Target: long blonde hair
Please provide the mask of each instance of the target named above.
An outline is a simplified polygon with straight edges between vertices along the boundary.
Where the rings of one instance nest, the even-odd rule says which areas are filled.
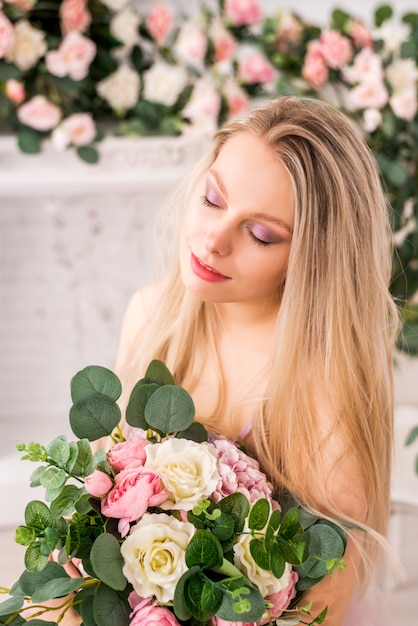
[[[327,485],[322,458],[325,440],[334,432],[324,432],[321,423],[324,411],[332,420],[332,430],[338,433],[344,443],[342,456],[348,452],[354,455],[368,494],[367,526],[384,535],[388,517],[392,439],[392,352],[398,328],[397,309],[389,293],[392,253],[389,208],[383,192],[375,161],[362,137],[346,117],[330,106],[315,100],[284,96],[254,111],[244,119],[231,122],[216,134],[212,150],[176,195],[176,215],[181,215],[189,195],[202,175],[214,161],[225,142],[238,133],[252,133],[272,148],[292,179],[296,208],[292,246],[276,324],[274,359],[254,423],[256,454],[276,484],[291,491],[298,500],[312,508],[325,507]],[[166,291],[154,319],[139,338],[136,356],[130,365],[131,382],[142,375],[149,358],[162,358],[180,382],[193,394],[207,351],[218,358],[220,381],[217,414],[225,407],[224,380],[216,344],[218,325],[215,305],[197,301],[186,292],[182,283],[177,259],[171,259]],[[330,515],[341,518],[340,512],[331,500],[326,507]]]

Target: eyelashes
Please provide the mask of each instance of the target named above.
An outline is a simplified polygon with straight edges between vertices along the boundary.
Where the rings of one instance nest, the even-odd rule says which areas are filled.
[[[246,229],[253,243],[262,247],[270,246],[272,242],[262,240],[255,236],[255,235],[249,226],[246,226]],[[221,209],[223,208],[219,206],[210,201],[204,194],[200,199],[202,204],[203,205],[210,208]]]

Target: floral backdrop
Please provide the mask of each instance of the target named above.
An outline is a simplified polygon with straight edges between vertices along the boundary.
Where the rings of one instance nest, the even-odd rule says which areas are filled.
[[[291,92],[326,99],[341,108],[358,124],[380,165],[383,181],[394,209],[395,229],[392,292],[401,304],[405,320],[402,347],[418,354],[418,231],[417,227],[418,205],[418,13],[408,13],[395,20],[391,6],[377,7],[367,24],[339,9],[334,10],[326,27],[306,22],[301,15],[281,9],[265,15],[257,0],[219,0],[219,5],[201,3],[201,12],[186,17],[163,0],[156,1],[146,13],[133,0],[6,0],[0,1],[0,127],[15,134],[21,151],[38,154],[46,140],[58,150],[74,148],[83,160],[94,164],[100,157],[100,140],[109,133],[127,136],[210,133],[227,120],[244,112],[257,99]]]

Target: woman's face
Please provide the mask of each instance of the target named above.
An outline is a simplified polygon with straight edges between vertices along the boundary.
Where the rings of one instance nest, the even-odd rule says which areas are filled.
[[[275,301],[288,263],[294,220],[294,197],[290,176],[268,146],[259,138],[249,133],[243,133],[230,138],[222,148],[216,160],[199,182],[188,203],[183,224],[180,251],[181,272],[185,286],[198,298],[207,301],[222,303],[233,302],[251,302],[262,305]]]

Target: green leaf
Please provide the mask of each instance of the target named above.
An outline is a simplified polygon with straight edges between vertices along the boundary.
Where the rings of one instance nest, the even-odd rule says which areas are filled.
[[[41,152],[41,143],[39,134],[35,131],[29,128],[23,127],[18,132],[18,143],[19,147],[24,153],[31,154],[37,154]]]
[[[386,21],[392,17],[393,13],[393,9],[388,5],[380,5],[376,10],[374,16],[375,26],[379,27]]]
[[[331,525],[323,523],[317,523],[309,528],[306,532],[309,536],[309,556],[305,562],[300,566],[296,566],[295,570],[303,576],[308,576],[311,578],[321,578],[327,574],[326,561],[336,558],[341,558],[344,553],[344,542],[339,533]]]
[[[231,516],[227,514],[222,512],[220,516],[214,521],[211,531],[219,541],[223,542],[229,540],[234,534],[234,521]]]
[[[38,532],[43,530],[49,526],[53,526],[53,518],[49,508],[44,502],[35,500],[28,503],[25,509],[25,520],[26,526],[33,528]]]
[[[41,603],[53,598],[63,597],[77,590],[81,585],[84,579],[80,578],[61,577],[48,581],[38,587],[32,596],[32,603]]]
[[[275,533],[278,529],[280,525],[281,517],[281,512],[279,509],[275,509],[272,513],[268,521],[267,527],[265,531],[265,535],[264,542],[266,550],[269,551],[276,540]]]
[[[264,540],[259,538],[252,538],[250,542],[250,552],[252,557],[257,565],[262,569],[266,570],[270,570],[270,554],[266,550],[264,544]]]
[[[116,400],[121,396],[122,388],[119,378],[110,370],[104,367],[98,366],[88,366],[76,374],[71,381],[71,397],[74,404],[80,400],[91,395],[102,394]]]
[[[145,408],[145,418],[150,427],[162,433],[167,434],[187,429],[193,422],[195,411],[193,400],[186,390],[176,385],[164,385],[155,391],[150,398]]]
[[[248,525],[250,530],[263,530],[267,523],[269,519],[270,511],[270,505],[267,499],[261,498],[252,506],[248,520]]]
[[[42,553],[40,541],[30,545],[27,549],[25,553],[24,561],[26,569],[30,572],[40,572],[45,568],[49,561],[48,556]]]
[[[5,61],[0,61],[0,78],[5,81],[9,79],[17,79],[17,80],[21,79],[21,71],[14,64],[3,62]]]
[[[271,555],[270,559],[271,563],[271,570],[276,578],[280,579],[283,575],[285,570],[286,561],[280,546],[276,542],[271,549]]]
[[[198,566],[194,566],[186,571],[180,578],[177,583],[174,594],[173,605],[174,610],[175,614],[179,620],[185,621],[189,619],[192,615],[186,604],[184,596],[185,592],[185,586],[188,580],[196,575],[202,569]]]
[[[126,410],[126,420],[129,425],[137,428],[148,429],[148,425],[145,418],[145,408],[150,398],[155,391],[160,388],[161,385],[157,383],[146,383],[143,381],[139,381],[139,383],[135,386],[130,395],[129,401]]]
[[[85,438],[91,441],[110,435],[119,422],[121,415],[120,409],[114,400],[108,396],[96,394],[96,395],[84,398],[76,402],[72,407],[70,411],[70,425],[75,435],[80,439]]]
[[[31,474],[30,479],[30,486],[33,487],[37,487],[41,485],[41,480],[42,476],[44,473],[48,468],[44,466],[40,466],[42,467],[39,467]]]
[[[51,512],[54,518],[58,518],[62,516],[66,516],[70,515],[74,512],[75,508],[75,504],[80,497],[80,493],[84,493],[84,491],[81,487],[81,489],[74,485],[66,485],[63,489],[60,494],[56,499],[51,502]]]
[[[116,591],[107,586],[103,583],[100,583],[94,597],[94,618],[97,624],[101,626],[129,626],[130,620],[129,616],[132,610],[126,598]]]
[[[151,380],[161,385],[175,385],[175,381],[172,375],[166,365],[162,361],[156,360],[152,360],[148,366],[145,375],[146,378]]]
[[[42,476],[41,480],[41,484],[46,490],[45,498],[48,502],[54,499],[58,496],[66,482],[67,478],[67,474],[61,469],[54,467],[49,467],[46,471]]]
[[[188,579],[185,584],[184,593],[185,601],[188,608],[192,615],[200,622],[207,623],[215,613],[216,607],[211,608],[204,610],[202,603],[202,596],[205,585],[205,582],[199,573]]]
[[[242,576],[234,578],[224,579],[220,582],[231,592],[244,587],[248,593],[244,596],[249,601],[251,609],[239,613],[233,608],[237,600],[229,593],[223,593],[222,603],[216,613],[216,616],[227,621],[256,622],[260,620],[264,613],[265,609],[264,599],[259,590],[250,584],[249,581]]]
[[[51,442],[47,448],[48,455],[52,460],[61,465],[64,466],[67,462],[70,456],[70,448],[67,440],[64,435],[60,435]]]
[[[250,508],[249,500],[242,494],[237,492],[224,498],[217,503],[217,507],[221,509],[221,511],[231,516],[234,521],[235,532],[241,532],[244,526],[245,520],[248,515]]]
[[[35,529],[20,525],[16,530],[15,539],[16,543],[24,546],[28,546],[36,540],[36,534]]]
[[[409,433],[405,442],[405,445],[408,446],[412,444],[418,437],[418,426],[415,426]]]
[[[179,431],[176,435],[177,438],[187,439],[199,443],[208,441],[208,434],[206,429],[203,425],[198,422],[193,422],[190,427],[183,431]]]
[[[19,577],[19,584],[23,593],[31,598],[36,591],[37,588],[49,581],[59,578],[69,579],[69,577],[61,566],[49,560],[46,566],[41,572],[30,572],[26,571]]]
[[[8,599],[0,604],[0,616],[7,616],[20,610],[24,603],[24,596],[20,596],[16,596],[8,598]]]
[[[99,160],[99,154],[97,149],[91,146],[78,146],[77,149],[77,153],[80,158],[85,162],[89,164],[96,164]]]
[[[107,585],[113,589],[119,591],[123,591],[127,584],[127,580],[122,571],[124,561],[122,557],[118,540],[112,535],[105,533],[98,536],[92,546],[90,556],[92,564],[97,576]]]
[[[283,518],[280,526],[279,535],[287,539],[291,539],[300,528],[300,513],[298,508],[294,507],[289,509]]]
[[[222,548],[219,542],[211,532],[203,529],[204,530],[197,530],[195,534],[191,539],[187,547],[185,555],[186,564],[189,568],[198,565],[204,568],[211,568],[218,567],[222,564],[223,558]]]
[[[73,475],[84,478],[92,473],[94,469],[93,455],[92,453],[91,446],[88,439],[84,438],[79,440],[76,442],[78,454],[74,463],[72,471]]]
[[[81,616],[84,626],[98,626],[98,625],[94,618],[94,599],[96,588],[96,586],[89,586],[91,587],[84,588],[79,591],[77,595],[77,600],[81,602],[74,607],[78,612]]]
[[[203,586],[201,597],[201,606],[203,611],[209,611],[214,614],[219,607],[221,603],[222,599],[222,591],[211,581],[206,581]]]

